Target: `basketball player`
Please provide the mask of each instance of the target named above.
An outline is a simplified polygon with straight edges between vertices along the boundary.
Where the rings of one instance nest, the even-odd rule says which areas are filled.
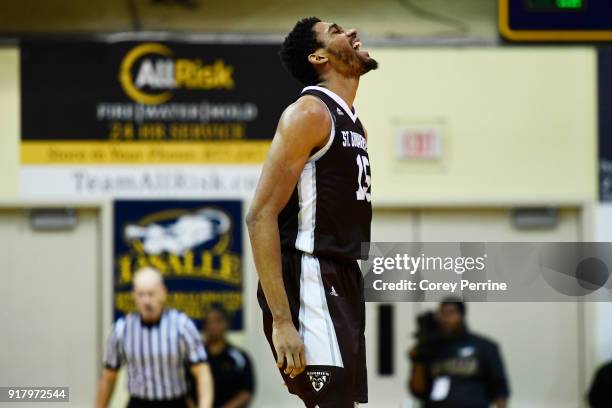
[[[247,217],[247,221],[255,262],[259,277],[258,300],[263,312],[264,331],[289,391],[299,396],[308,408],[348,408],[367,401],[367,389],[365,356],[363,280],[357,261],[361,256],[361,244],[370,240],[371,207],[370,198],[370,166],[367,149],[366,132],[353,107],[360,77],[379,65],[362,48],[356,29],[346,30],[334,23],[323,22],[316,18],[307,18],[298,22],[283,43],[280,56],[288,71],[306,86],[296,100],[282,114]]]

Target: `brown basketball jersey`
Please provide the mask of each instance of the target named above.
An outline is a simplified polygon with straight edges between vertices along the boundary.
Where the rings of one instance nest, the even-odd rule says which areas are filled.
[[[371,176],[365,131],[355,111],[350,109],[344,100],[328,89],[320,86],[307,86],[298,98],[304,95],[313,95],[320,99],[328,109],[333,122],[327,144],[311,156],[305,166],[289,201],[278,217],[282,250],[297,250],[318,256],[323,256],[348,259],[359,259],[363,257],[361,244],[370,242],[370,227],[372,215],[371,198]]]

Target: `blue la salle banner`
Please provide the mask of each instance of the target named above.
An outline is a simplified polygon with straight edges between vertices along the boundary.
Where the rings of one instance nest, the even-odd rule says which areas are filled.
[[[210,305],[221,304],[231,315],[231,330],[243,329],[242,294],[243,275],[242,270],[242,203],[238,201],[164,200],[119,200],[114,202],[114,319],[135,310],[131,292],[133,275],[140,267],[151,266],[161,271],[168,290],[168,306],[183,311],[193,319],[200,329]]]

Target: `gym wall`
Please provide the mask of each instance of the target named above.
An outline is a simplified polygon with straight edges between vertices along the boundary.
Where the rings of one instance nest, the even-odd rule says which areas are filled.
[[[356,106],[368,130],[370,151],[373,159],[374,204],[470,204],[575,203],[596,199],[596,54],[591,48],[475,48],[471,49],[409,48],[381,48],[371,50],[382,66],[363,80]],[[0,197],[13,198],[18,196],[19,152],[19,85],[18,50],[14,47],[0,48],[0,150]],[[440,159],[403,161],[395,158],[395,135],[400,128],[424,125],[437,125],[442,131],[442,152]]]

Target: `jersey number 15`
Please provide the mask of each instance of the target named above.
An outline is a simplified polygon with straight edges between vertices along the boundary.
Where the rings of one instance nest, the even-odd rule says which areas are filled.
[[[371,179],[369,174],[367,174],[367,169],[369,166],[369,161],[367,157],[362,155],[357,155],[356,159],[358,167],[358,188],[356,192],[356,196],[357,200],[367,200],[369,203],[371,199],[371,195],[368,191],[370,188]],[[364,180],[364,183],[361,181]]]

